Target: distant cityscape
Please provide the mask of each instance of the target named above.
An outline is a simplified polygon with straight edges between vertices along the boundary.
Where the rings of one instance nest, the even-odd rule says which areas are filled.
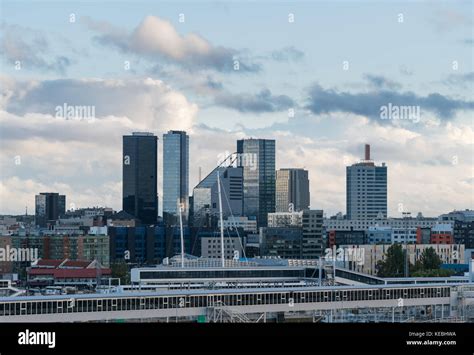
[[[356,247],[364,250],[365,262],[359,263],[342,260],[346,268],[377,276],[379,262],[384,260],[389,246],[400,243],[408,253],[407,259],[413,264],[420,260],[425,249],[433,247],[442,262],[442,267],[457,275],[467,271],[474,252],[474,210],[449,211],[437,217],[424,217],[420,211],[415,217],[405,211],[397,218],[387,216],[388,168],[384,162],[378,165],[371,158],[370,144],[363,146],[363,160],[346,167],[346,214],[339,213],[330,217],[324,217],[322,206],[317,209],[310,208],[310,177],[307,170],[299,168],[275,169],[275,140],[250,138],[237,141],[235,152],[228,155],[189,192],[189,159],[190,139],[185,131],[171,131],[163,134],[163,151],[161,157],[163,172],[163,196],[157,194],[159,157],[157,136],[148,132],[137,132],[123,136],[123,209],[119,212],[107,207],[96,207],[67,210],[66,196],[58,192],[41,192],[35,196],[35,216],[2,216],[0,220],[0,244],[4,249],[37,250],[38,259],[96,261],[104,268],[102,276],[112,275],[111,266],[123,262],[134,266],[154,265],[181,253],[180,236],[182,230],[185,254],[219,260],[222,255],[220,233],[218,179],[219,173],[222,191],[222,218],[225,234],[224,259],[238,260],[244,258],[274,258],[302,260],[315,260],[325,256],[328,249]],[[14,279],[33,270],[29,263],[4,261],[0,264],[3,277]],[[89,272],[89,284],[98,283],[96,274]],[[163,216],[158,215],[159,197],[163,200]],[[29,275],[28,282],[33,285],[37,279]],[[54,276],[47,282],[55,285],[58,281]],[[179,216],[183,225],[180,229]]]
[[[83,323],[460,323],[474,323],[474,278],[473,119],[472,2],[343,2],[299,1],[293,2],[241,1],[194,2],[146,1],[51,2],[2,0],[0,102],[0,323],[43,323]],[[338,338],[365,350],[378,351],[398,342],[420,347],[416,340],[446,346],[456,345],[455,327],[439,329],[451,335],[425,335],[407,331],[397,341],[388,326],[382,329],[391,341],[375,346],[374,339],[385,339],[381,332],[335,331]],[[123,345],[114,332],[105,332],[99,344],[86,337],[96,332],[89,325],[85,335],[58,327],[58,352],[73,345],[75,338],[97,351]],[[285,341],[292,350],[302,343],[331,343],[332,330],[307,328],[311,338],[299,337],[305,332],[289,333],[287,342],[274,333],[276,346]],[[180,351],[182,331],[141,331],[141,326],[131,326],[139,337],[126,333],[128,345],[138,348],[145,336],[163,338]],[[38,333],[31,327],[16,334],[19,347],[30,345]],[[261,347],[273,351],[263,331]],[[233,350],[254,346],[244,341]],[[460,336],[455,352],[466,343]]]

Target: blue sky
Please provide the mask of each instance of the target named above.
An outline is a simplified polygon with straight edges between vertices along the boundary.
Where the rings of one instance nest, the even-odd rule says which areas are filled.
[[[248,136],[277,139],[277,167],[305,167],[310,171],[312,208],[323,208],[328,215],[345,210],[345,166],[360,159],[364,143],[372,143],[374,160],[389,165],[389,214],[398,216],[400,203],[407,210],[433,216],[454,209],[473,208],[473,30],[473,3],[438,1],[331,1],[275,2],[265,1],[167,2],[135,1],[69,2],[49,1],[1,1],[0,29],[2,97],[0,134],[2,139],[0,201],[0,213],[21,213],[27,204],[32,211],[34,194],[44,190],[64,192],[75,208],[103,204],[121,209],[121,135],[134,130],[149,130],[160,136],[168,129],[186,129],[191,135],[191,190],[197,183],[197,168],[210,171],[223,151],[234,151],[236,139]],[[398,105],[417,105],[422,110],[419,122],[398,120],[384,121],[378,117],[380,106],[391,102]],[[55,117],[55,107],[62,104],[95,106],[95,121],[61,120]],[[234,59],[239,61],[240,70],[233,70]],[[124,61],[130,62],[130,70],[124,70]],[[75,15],[75,23],[69,22],[71,13]],[[288,22],[290,13],[294,15],[294,22]],[[180,14],[184,14],[184,23],[179,21]],[[21,70],[14,68],[20,60]]]

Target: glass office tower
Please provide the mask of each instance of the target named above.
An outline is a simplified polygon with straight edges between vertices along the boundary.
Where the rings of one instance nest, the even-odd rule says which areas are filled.
[[[132,135],[123,136],[123,210],[139,219],[143,224],[152,224],[156,223],[158,214],[157,178],[157,146],[158,138],[151,133],[134,132]]]
[[[244,215],[249,216],[255,216],[257,219],[257,226],[262,227],[267,226],[268,213],[275,212],[275,140],[259,139],[245,139],[237,141],[238,165],[243,167],[244,179],[243,183],[244,191]]]
[[[276,212],[301,211],[309,208],[310,202],[310,195],[309,186],[308,171],[303,169],[279,169],[276,173]],[[290,205],[292,206],[292,210],[290,211]]]
[[[178,198],[184,205],[184,218],[188,213],[189,185],[189,136],[183,131],[170,131],[163,135],[163,218],[167,215],[178,215],[178,209],[177,204]]]

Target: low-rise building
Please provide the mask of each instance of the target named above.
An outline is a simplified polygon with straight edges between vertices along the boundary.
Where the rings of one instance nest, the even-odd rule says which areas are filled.
[[[58,286],[64,286],[83,287],[88,286],[92,287],[96,285],[97,281],[106,284],[111,276],[111,270],[104,267],[95,260],[91,261],[85,260],[73,260],[65,259],[61,260],[43,259],[39,259],[28,268],[27,273],[27,284],[31,287]]]
[[[402,249],[407,248],[409,260],[411,264],[415,264],[415,262],[421,260],[421,257],[424,251],[429,248],[433,248],[440,258],[443,264],[465,264],[465,249],[464,245],[458,244],[449,244],[445,245],[437,244],[402,244]],[[340,245],[339,247],[343,249],[348,248],[358,248],[363,250],[357,255],[363,255],[363,261],[355,263],[350,260],[346,260],[343,262],[343,266],[352,270],[373,275],[377,275],[377,262],[385,260],[386,254],[391,245],[351,245]]]
[[[345,244],[360,245],[367,244],[367,239],[365,231],[361,230],[328,230],[327,247],[331,248],[334,246],[347,245]]]
[[[385,218],[363,219],[348,219],[332,217],[324,219],[323,224],[326,230],[362,230],[366,231],[370,227],[386,227],[415,229],[419,227],[431,227],[441,222],[436,218],[428,218],[420,216],[410,218]],[[454,221],[450,222],[449,221],[445,223],[454,223]]]
[[[209,233],[205,236],[200,236],[201,246],[201,256],[204,258],[216,259],[220,259],[222,254],[221,241],[221,237],[219,232],[215,232],[213,233]],[[224,238],[224,259],[238,259],[243,256],[244,246],[241,237],[237,233],[230,231],[226,231]]]
[[[285,259],[301,259],[302,251],[302,247],[303,229],[300,227],[288,227],[284,228],[266,227],[260,227],[261,253],[262,256],[270,256],[279,257]]]
[[[61,260],[65,259],[74,260],[90,260],[97,259],[103,266],[109,266],[109,237],[106,235],[54,235],[15,235],[11,237],[11,244],[13,248],[22,249],[28,248],[37,250],[38,258]]]
[[[223,223],[224,229],[229,229],[242,228],[244,232],[256,233],[257,231],[257,221],[255,218],[251,219],[245,216],[246,217],[238,216],[229,216],[228,218],[223,220]],[[218,226],[220,229],[220,219],[218,222]]]
[[[369,227],[367,233],[367,240],[369,244],[391,244],[392,242],[392,227],[384,227],[372,226],[374,227]]]
[[[268,213],[268,227],[278,228],[283,227],[298,227],[302,226],[303,215],[303,211],[298,212],[282,212]]]
[[[431,238],[430,242],[433,244],[451,244],[454,242],[453,233],[453,225],[449,223],[441,223],[436,225],[431,228]]]

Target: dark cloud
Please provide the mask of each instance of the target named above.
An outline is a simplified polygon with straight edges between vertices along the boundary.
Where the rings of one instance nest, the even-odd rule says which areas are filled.
[[[401,92],[386,89],[360,93],[340,92],[334,89],[325,89],[317,83],[310,87],[308,101],[306,108],[316,114],[338,112],[344,112],[362,115],[372,118],[380,118],[380,108],[389,104],[400,106],[420,106],[420,112],[429,111],[434,113],[443,119],[451,119],[457,110],[466,109],[470,110],[474,109],[474,101],[464,101],[450,98],[437,93],[432,93],[423,97],[411,92]]]
[[[294,107],[295,103],[291,98],[285,95],[272,95],[271,91],[267,89],[263,89],[257,95],[243,94],[231,94],[226,92],[222,92],[216,95],[214,100],[215,104],[224,107],[234,109],[240,112],[245,113],[251,112],[255,113],[274,112],[282,111],[289,108]]]

